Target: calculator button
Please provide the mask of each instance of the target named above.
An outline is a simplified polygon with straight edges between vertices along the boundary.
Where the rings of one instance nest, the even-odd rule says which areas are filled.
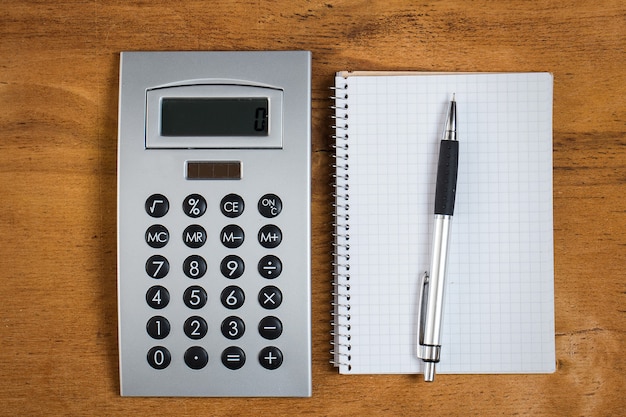
[[[222,199],[220,203],[220,207],[222,214],[230,218],[234,218],[238,217],[243,213],[245,206],[244,201],[242,197],[236,194],[229,194]]]
[[[262,349],[259,354],[259,361],[261,365],[265,368],[270,370],[274,370],[278,368],[282,365],[283,361],[283,355],[280,349],[274,346],[270,346]]]
[[[281,274],[282,270],[282,264],[281,260],[277,257],[273,255],[269,255],[262,257],[258,264],[258,271],[261,276],[268,279],[272,279],[277,277]]]
[[[240,369],[245,363],[246,356],[244,351],[240,348],[236,346],[232,346],[225,349],[222,353],[221,358],[223,365],[229,369],[234,370]]]
[[[223,245],[229,248],[237,248],[243,244],[245,237],[243,229],[237,225],[228,225],[223,228],[220,234],[220,238]]]
[[[207,301],[207,293],[202,287],[198,286],[189,286],[185,291],[183,295],[184,304],[188,307],[192,309],[198,309],[203,308]]]
[[[146,301],[149,306],[155,309],[160,309],[164,308],[169,304],[170,298],[169,291],[165,287],[156,285],[158,286],[151,286],[146,293]]]
[[[170,332],[170,324],[168,320],[164,317],[160,316],[153,316],[147,323],[146,328],[147,332],[152,338],[157,339],[162,339],[168,336]]]
[[[166,227],[162,225],[153,225],[148,228],[145,234],[145,238],[146,242],[150,247],[155,248],[162,248],[168,243],[169,239],[169,233]]]
[[[283,328],[282,323],[277,317],[271,316],[267,316],[260,321],[258,327],[259,334],[264,338],[271,340],[277,339],[282,334]]]
[[[281,213],[282,209],[282,201],[277,195],[273,194],[266,194],[260,198],[258,204],[258,210],[260,214],[267,218],[273,218],[277,216]]]
[[[266,286],[260,290],[258,297],[258,301],[263,308],[272,310],[277,308],[281,305],[282,301],[282,292],[277,287],[273,286]]]
[[[184,230],[183,235],[183,240],[186,246],[193,248],[200,248],[205,244],[207,236],[206,230],[200,225],[195,224],[189,226]]]
[[[258,234],[258,240],[261,245],[266,248],[275,248],[281,244],[282,238],[282,233],[279,227],[272,225],[266,225],[261,228]]]
[[[207,365],[209,358],[208,354],[205,349],[199,346],[195,346],[188,348],[184,355],[184,361],[190,368],[198,370],[203,368]]]
[[[245,325],[244,321],[240,318],[236,316],[230,316],[223,320],[221,324],[221,331],[224,337],[233,340],[238,339],[244,335],[245,329]]]
[[[194,279],[198,279],[205,275],[207,269],[207,265],[205,259],[198,255],[192,255],[187,257],[183,263],[183,271],[187,277]]]
[[[146,273],[151,277],[156,279],[160,279],[164,277],[168,274],[169,270],[169,263],[167,259],[163,256],[159,255],[152,255],[147,261],[145,267]]]
[[[171,361],[171,357],[170,353],[168,349],[162,346],[155,346],[148,351],[147,358],[148,363],[154,368],[159,370],[167,368]]]
[[[198,194],[191,194],[186,197],[183,202],[183,210],[186,215],[193,218],[197,218],[201,216],[206,212],[207,206],[206,199],[205,201],[204,197]]]
[[[228,286],[222,291],[221,296],[221,301],[224,306],[229,309],[237,309],[241,307],[244,303],[245,299],[245,293],[240,287],[236,286]]]
[[[203,338],[207,334],[208,328],[207,322],[203,318],[199,316],[192,316],[187,319],[184,324],[183,328],[186,335],[190,338],[195,340]]]
[[[220,266],[220,270],[224,277],[231,279],[235,279],[241,277],[245,269],[245,265],[243,260],[239,256],[233,255],[227,255],[221,262]]]
[[[152,217],[159,218],[165,216],[169,210],[169,202],[167,198],[161,194],[153,194],[146,200],[145,205],[145,212]]]

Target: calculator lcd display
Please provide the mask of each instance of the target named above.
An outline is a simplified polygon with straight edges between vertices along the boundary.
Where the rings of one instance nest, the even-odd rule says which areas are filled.
[[[251,98],[167,98],[163,97],[161,104],[161,135],[172,137],[212,137],[221,136],[232,137],[237,136],[268,137],[269,112],[268,99],[255,97]]]

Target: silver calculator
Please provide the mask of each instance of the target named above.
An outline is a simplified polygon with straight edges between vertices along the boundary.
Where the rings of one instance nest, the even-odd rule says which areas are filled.
[[[307,51],[286,52],[122,52],[120,60],[120,76],[118,154],[118,292],[119,356],[121,395],[128,396],[311,396],[310,182],[311,56]]]

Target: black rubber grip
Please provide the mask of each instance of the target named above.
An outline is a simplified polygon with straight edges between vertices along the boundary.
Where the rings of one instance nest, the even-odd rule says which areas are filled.
[[[458,165],[459,142],[451,140],[442,140],[440,146],[436,184],[435,203],[435,214],[452,216],[454,212],[455,199],[457,179]]]

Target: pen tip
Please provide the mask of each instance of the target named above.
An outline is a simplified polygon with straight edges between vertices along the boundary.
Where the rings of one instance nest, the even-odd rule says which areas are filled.
[[[424,362],[424,381],[427,382],[432,382],[434,381],[435,371],[435,364],[432,362]]]
[[[454,103],[455,99],[455,92],[454,94],[453,92],[451,101],[453,101]]]

